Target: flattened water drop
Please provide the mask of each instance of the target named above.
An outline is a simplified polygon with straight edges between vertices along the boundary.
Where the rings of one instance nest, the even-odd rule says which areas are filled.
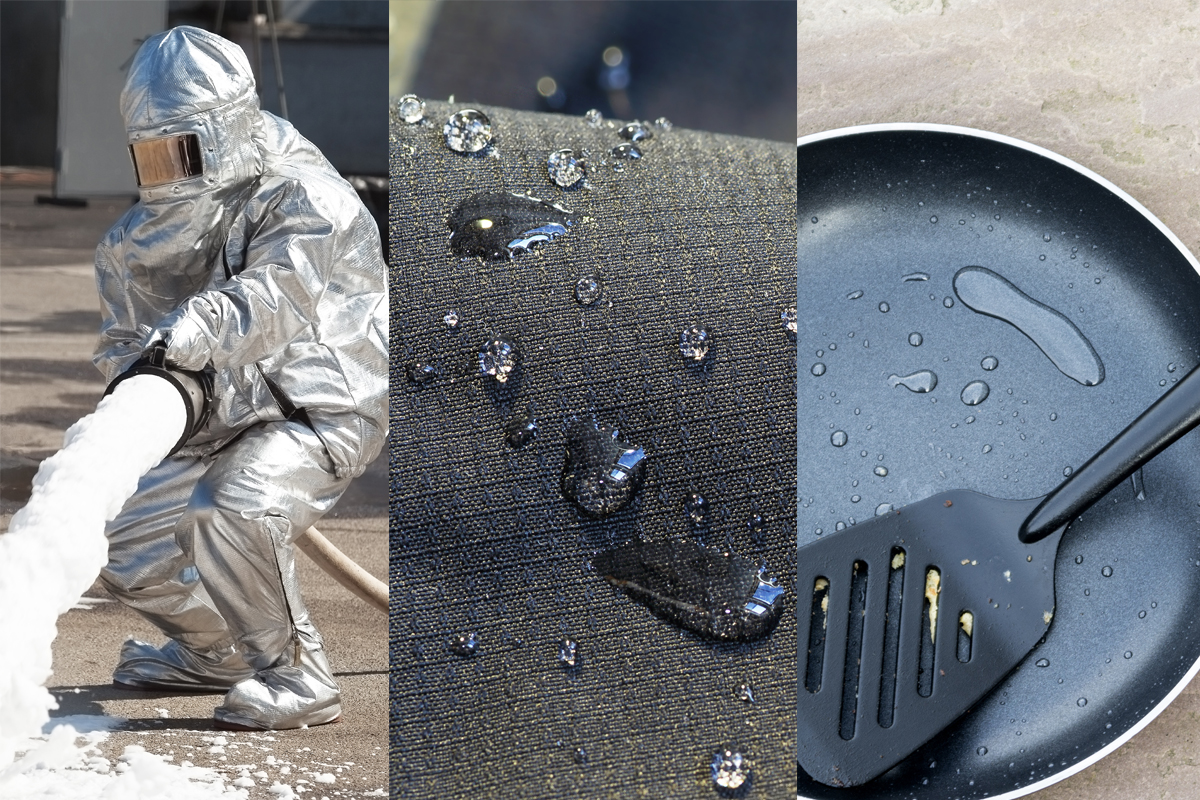
[[[718,789],[736,790],[743,786],[750,776],[750,763],[741,753],[733,750],[726,749],[715,754],[711,766],[712,778],[713,782]]]
[[[682,331],[679,340],[680,353],[684,359],[697,363],[702,362],[709,352],[710,344],[710,334],[704,327],[697,325],[692,325]]]
[[[885,477],[888,475],[888,471],[886,467],[882,466],[876,466],[873,471],[876,476],[881,477]]]
[[[598,554],[592,561],[596,571],[660,617],[709,639],[729,641],[748,641],[760,638],[773,630],[784,609],[784,589],[765,577],[765,569],[757,569],[752,561],[729,551],[721,552],[705,548],[691,541],[672,540],[657,542],[633,542]]]
[[[1012,325],[1030,339],[1062,373],[1086,386],[1095,386],[1104,380],[1104,366],[1098,354],[1085,336],[1066,316],[1028,296],[1006,279],[991,270],[976,266],[968,266],[958,271],[953,281],[955,291],[961,301],[976,312],[999,319]]]
[[[572,188],[584,180],[586,176],[586,166],[571,149],[561,149],[550,154],[547,160],[547,170],[552,181],[561,188]]]
[[[927,273],[921,272],[915,272],[904,275],[901,280],[905,282],[922,281],[928,281],[930,277]]]
[[[574,293],[577,301],[583,305],[590,305],[596,302],[602,294],[602,284],[594,277],[588,276],[579,279],[575,286]]]
[[[632,501],[643,481],[646,469],[646,455],[641,447],[623,442],[617,429],[602,425],[594,419],[573,417],[566,420],[565,429],[567,450],[560,484],[563,497],[573,503],[588,516],[598,519],[606,517],[624,508]]]
[[[627,124],[617,131],[621,137],[635,143],[653,138],[653,133],[647,126],[640,122],[635,121]]]
[[[421,98],[413,94],[406,94],[399,99],[397,108],[401,120],[408,124],[414,124],[421,121],[424,117],[425,103]]]
[[[641,149],[630,143],[622,143],[612,148],[611,153],[612,157],[621,161],[631,161],[640,160],[643,156]]]
[[[436,368],[429,364],[418,362],[413,362],[408,365],[407,370],[407,377],[410,383],[415,384],[424,384],[432,380],[437,374]]]
[[[865,293],[861,290],[856,290],[847,294],[847,298],[852,300],[861,298]]]
[[[475,654],[478,648],[478,639],[476,633],[470,632],[471,633],[453,636],[448,644],[449,650],[453,653],[460,656],[469,656]]]
[[[517,363],[519,352],[514,342],[509,338],[502,336],[495,336],[484,343],[480,350],[478,360],[480,374],[494,378],[498,383],[505,384]]]
[[[986,400],[990,391],[988,384],[982,381],[977,380],[969,383],[963,389],[960,397],[963,403],[969,406],[973,406],[978,405]]]
[[[573,213],[559,206],[531,196],[500,192],[474,194],[461,202],[452,212],[447,222],[451,230],[450,245],[452,252],[461,257],[477,256],[487,259],[500,259],[513,256],[518,250],[527,251],[535,244],[548,241],[567,233],[574,220]]]
[[[876,507],[875,512],[875,516],[882,516],[886,514],[891,512],[893,508],[892,504],[888,503],[882,503]]]
[[[820,376],[826,373],[826,364],[818,362],[812,366],[811,370],[811,374],[815,376]]]
[[[475,153],[487,147],[492,138],[492,127],[489,119],[483,112],[473,109],[465,109],[457,112],[449,118],[443,129],[446,144],[452,150],[462,153]]]
[[[907,376],[899,376],[894,374],[888,377],[888,384],[894,388],[901,385],[915,393],[929,393],[937,386],[937,375],[929,370],[922,370]]]

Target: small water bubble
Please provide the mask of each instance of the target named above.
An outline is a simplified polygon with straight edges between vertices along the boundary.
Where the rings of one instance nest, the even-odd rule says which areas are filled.
[[[737,789],[745,784],[750,777],[751,769],[750,763],[741,752],[727,749],[714,755],[711,765],[711,772],[712,780],[716,787],[723,789]]]
[[[702,362],[710,350],[710,336],[707,330],[699,325],[692,325],[682,331],[679,338],[679,349],[682,357],[695,363]]]
[[[1130,659],[1134,656],[1133,655],[1132,651],[1125,651],[1124,656],[1125,659]]]
[[[419,362],[413,362],[408,365],[407,370],[407,377],[410,383],[419,385],[424,384],[432,380],[437,375],[437,371],[432,365]]]
[[[987,383],[977,380],[969,383],[965,386],[960,395],[961,402],[969,406],[975,406],[980,404],[986,400],[990,392],[990,388]]]
[[[1158,602],[1152,602],[1151,604],[1151,608],[1154,609],[1156,609],[1158,604],[1156,603]]]
[[[1073,474],[1073,467],[1069,465],[1064,468],[1062,473],[1064,477],[1068,477]]]
[[[875,512],[875,516],[881,516],[890,512],[894,509],[891,503],[882,503],[876,507]]]
[[[982,756],[986,755],[988,752],[988,748],[985,746],[979,746],[976,751],[977,755]]]
[[[514,342],[509,338],[502,336],[495,336],[487,341],[481,348],[478,359],[479,365],[479,373],[493,378],[500,384],[506,383],[518,360],[519,352]]]
[[[551,153],[547,160],[547,170],[552,181],[561,188],[570,188],[580,183],[586,176],[586,167],[582,160],[577,158],[575,152],[570,149],[561,149]]]
[[[1049,660],[1045,658],[1041,658],[1035,662],[1035,666],[1040,668],[1044,668],[1050,666]]]
[[[1174,373],[1176,371],[1177,367],[1175,363],[1169,363],[1167,367],[1167,371],[1170,373]]]
[[[836,351],[837,347],[836,343],[830,343],[827,348],[831,351]]]
[[[663,132],[669,132],[674,128],[673,123],[666,117],[661,116],[655,120],[654,123],[655,128]]]
[[[443,318],[443,321],[447,328],[454,329],[458,327],[460,320],[458,312],[454,310],[450,310]]]
[[[938,217],[935,215],[930,217],[930,222],[934,224],[938,223]]]
[[[908,342],[911,346],[916,347],[920,346],[923,342],[923,336],[918,332],[912,332],[908,338]]]
[[[1046,242],[1050,242],[1052,239],[1051,235],[1047,233],[1043,237],[1043,241]]]
[[[1111,577],[1113,574],[1113,570],[1111,566],[1104,566],[1101,571],[1102,576],[1107,577]]]
[[[842,447],[848,443],[848,436],[846,432],[841,430],[836,430],[831,436],[831,442],[834,447]]]
[[[847,299],[855,300],[863,297],[864,293],[862,290],[856,290],[847,294]]]
[[[398,112],[401,120],[408,124],[414,124],[419,122],[424,119],[425,103],[421,98],[414,94],[405,94],[400,99],[398,103]]]
[[[812,218],[811,216],[811,223],[813,224],[817,224],[819,220],[817,216],[813,216]]]
[[[564,638],[559,642],[558,649],[558,660],[561,665],[569,669],[577,667],[579,663],[578,642]]]
[[[1051,413],[1049,416],[1050,421],[1056,421],[1058,417],[1059,416],[1055,413]]]
[[[575,298],[581,305],[590,305],[596,302],[600,297],[602,293],[602,285],[596,277],[589,276],[578,279],[574,289]]]
[[[824,353],[824,349],[819,349],[815,351],[815,354],[818,358],[823,357]]]
[[[987,356],[981,360],[981,367],[986,371],[990,371],[994,370],[998,367],[999,363],[998,359],[994,356]]]
[[[492,127],[489,119],[484,113],[474,109],[465,109],[457,112],[449,118],[443,129],[446,144],[452,150],[462,153],[473,153],[484,149],[492,141]]]
[[[641,149],[630,143],[622,143],[612,148],[611,153],[612,157],[616,160],[612,167],[616,171],[622,171],[624,168],[624,162],[640,160],[643,156]]]
[[[1087,705],[1087,700],[1085,697],[1081,697],[1076,701],[1078,707],[1083,707]]]
[[[603,114],[598,110],[593,108],[587,111],[584,116],[584,119],[587,125],[592,128],[599,128],[603,122]]]
[[[1084,559],[1083,555],[1077,555],[1075,558],[1075,563],[1078,564],[1082,564]]]
[[[965,424],[971,424],[975,422],[976,418],[972,415],[970,415],[964,420]]]
[[[888,313],[890,310],[890,305],[886,302],[881,302],[878,306],[878,310],[883,313]]]
[[[812,366],[811,370],[811,374],[815,376],[820,376],[826,373],[826,364],[818,362]]]
[[[843,521],[838,521],[835,525],[835,531],[841,531],[846,529],[846,525]]]
[[[506,441],[513,448],[523,448],[536,438],[538,431],[538,424],[535,418],[527,412],[513,416],[506,428]]]
[[[1147,616],[1147,612],[1145,610],[1141,610],[1138,614],[1138,618],[1143,619]]]
[[[739,685],[736,696],[741,701],[753,704],[755,700],[752,688],[749,684],[744,683]]]
[[[687,516],[693,529],[698,529],[707,526],[710,520],[710,505],[708,500],[698,493],[693,493],[685,500],[684,509]]]
[[[763,539],[763,535],[766,531],[767,525],[763,516],[759,514],[753,514],[746,524],[753,542],[761,544]]]
[[[917,281],[921,282],[928,281],[930,277],[928,273],[920,272],[914,272],[902,276],[902,281],[907,282],[912,282]]]
[[[478,640],[476,632],[469,632],[471,633],[457,635],[451,638],[448,647],[451,652],[460,656],[469,656],[475,654],[478,648]]]
[[[780,316],[781,323],[789,335],[794,337],[797,331],[797,310],[795,306],[791,306],[782,310]],[[835,345],[830,345],[830,349],[835,349]]]
[[[993,447],[989,444],[985,444],[982,449],[982,453],[986,454],[987,453],[991,452],[992,448]]]
[[[954,305],[954,300],[951,296],[946,296],[943,300],[943,306],[946,308],[952,308]]]
[[[580,747],[575,750],[573,757],[576,763],[582,765],[588,763],[589,757],[586,748]]]
[[[653,138],[653,133],[644,123],[635,121],[627,124],[617,131],[621,137],[635,143],[648,140]]]
[[[875,475],[881,477],[885,477],[888,475],[888,471],[886,467],[882,466],[876,466],[873,471]]]

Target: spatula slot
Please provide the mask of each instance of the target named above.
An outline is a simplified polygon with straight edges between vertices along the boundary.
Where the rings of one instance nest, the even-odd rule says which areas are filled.
[[[855,561],[852,572],[850,601],[848,610],[846,652],[844,666],[843,690],[839,734],[843,740],[853,739],[856,722],[866,611],[868,565],[862,561]]]
[[[892,549],[889,572],[880,689],[880,696],[878,712],[878,724],[884,728],[891,728],[894,719],[896,688],[898,677],[900,634],[900,626],[906,554],[904,550],[898,547]]]
[[[805,681],[805,688],[811,693],[817,693],[821,687],[825,653],[830,582],[824,577],[817,577],[814,583],[810,619],[808,653]]]
[[[921,640],[919,652],[918,679],[918,694],[923,697],[928,697],[932,694],[933,686],[937,622],[941,589],[941,573],[938,568],[931,566],[926,570],[923,615],[923,624],[920,632]]]
[[[959,662],[968,663],[971,659],[973,636],[974,620],[972,612],[964,610],[959,617],[957,648],[957,657]]]

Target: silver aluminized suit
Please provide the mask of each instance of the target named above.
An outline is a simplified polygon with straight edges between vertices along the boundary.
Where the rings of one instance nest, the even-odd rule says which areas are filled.
[[[120,104],[131,144],[182,135],[198,141],[203,169],[196,176],[140,189],[141,200],[114,225],[97,248],[95,271],[104,317],[94,362],[111,382],[154,340],[166,341],[168,365],[211,372],[214,384],[212,416],[180,451],[149,472],[108,530],[110,562],[101,575],[110,590],[157,625],[173,640],[161,649],[136,641],[127,642],[113,680],[133,687],[230,689],[215,718],[226,727],[286,728],[332,721],[340,714],[339,692],[299,593],[293,558],[293,540],[334,505],[348,484],[381,451],[387,427],[387,284],[377,227],[349,184],[289,123],[259,109],[251,69],[238,46],[206,31],[183,26],[148,38],[132,61]]]

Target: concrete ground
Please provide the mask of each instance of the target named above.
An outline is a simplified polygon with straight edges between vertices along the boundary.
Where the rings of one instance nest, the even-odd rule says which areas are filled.
[[[797,132],[799,136],[861,123],[920,122],[958,125],[994,131],[1037,144],[1074,160],[1123,188],[1167,225],[1195,255],[1200,251],[1200,5],[1196,0],[1082,0],[1050,4],[1018,0],[798,0]],[[1036,794],[1038,800],[1116,800],[1120,798],[1192,798],[1200,796],[1200,690],[1193,682],[1157,719],[1114,753],[1085,770]]]
[[[297,555],[301,582],[312,617],[322,633],[343,695],[343,722],[306,730],[269,733],[232,733],[213,730],[211,716],[220,695],[179,695],[125,691],[113,688],[110,679],[121,642],[131,636],[161,642],[152,626],[114,600],[97,584],[85,594],[91,600],[61,616],[54,651],[54,672],[48,684],[60,705],[53,717],[83,715],[74,721],[86,726],[117,726],[101,747],[102,755],[114,763],[127,744],[139,744],[152,753],[215,769],[230,781],[250,777],[250,798],[278,798],[269,789],[275,783],[290,785],[301,797],[352,798],[383,795],[387,786],[387,618],[347,592],[302,555]],[[6,169],[0,174],[0,532],[29,496],[30,482],[41,460],[59,450],[66,427],[95,408],[105,385],[90,361],[99,319],[92,267],[93,248],[106,229],[130,205],[128,200],[92,200],[85,209],[36,204],[36,196],[50,194],[49,172]],[[334,513],[317,526],[339,548],[380,580],[387,580],[386,458],[381,457],[348,491]]]

